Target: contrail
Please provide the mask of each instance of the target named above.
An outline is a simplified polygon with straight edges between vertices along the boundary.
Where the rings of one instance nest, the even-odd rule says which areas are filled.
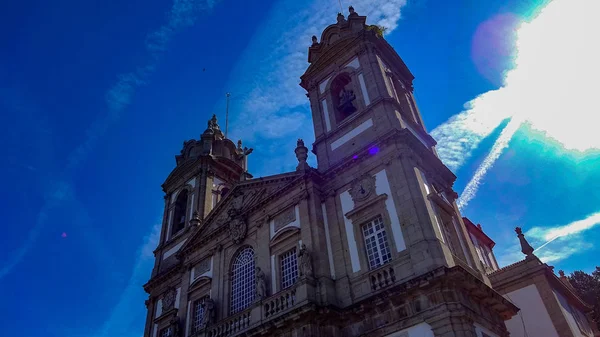
[[[511,139],[522,123],[522,119],[517,119],[513,117],[502,131],[492,148],[484,160],[478,168],[459,198],[457,204],[460,209],[464,208],[475,196],[478,190],[481,181],[484,177],[489,169],[493,166],[496,161],[508,146]]]

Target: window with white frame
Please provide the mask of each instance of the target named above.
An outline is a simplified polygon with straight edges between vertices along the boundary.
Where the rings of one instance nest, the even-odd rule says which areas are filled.
[[[206,297],[197,300],[193,303],[192,310],[192,316],[191,320],[192,326],[192,332],[196,332],[197,331],[202,327],[202,323],[204,318],[204,304]]]
[[[238,312],[250,306],[254,300],[255,294],[255,268],[254,251],[250,246],[240,251],[233,261],[232,270],[231,297],[231,312],[234,313]]]
[[[281,290],[285,289],[293,285],[296,281],[298,277],[298,269],[296,249],[295,248],[284,253],[280,256],[281,268]]]
[[[173,335],[173,330],[171,326],[168,327],[164,328],[160,331],[159,337],[172,337]]]
[[[391,259],[391,254],[382,217],[380,216],[367,223],[362,225],[362,229],[364,238],[368,261],[370,269],[378,267],[390,261]]]

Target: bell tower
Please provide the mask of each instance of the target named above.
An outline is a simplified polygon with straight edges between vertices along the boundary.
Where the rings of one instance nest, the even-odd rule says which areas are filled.
[[[253,150],[242,146],[241,139],[236,144],[231,140],[225,137],[214,114],[208,121],[207,129],[200,135],[200,140],[194,139],[185,141],[179,155],[175,156],[176,166],[166,179],[162,186],[165,196],[165,204],[160,242],[156,252],[157,257],[153,273],[154,274],[172,266],[176,262],[175,253],[183,245],[194,228],[199,226],[207,216],[228,193],[237,182],[253,178],[248,171],[247,157]]]
[[[356,155],[360,150],[373,145],[392,130],[408,129],[426,149],[435,154],[435,141],[427,132],[413,96],[413,76],[403,61],[383,37],[382,31],[378,26],[366,24],[366,17],[358,15],[351,6],[347,19],[340,13],[337,18],[337,23],[330,25],[323,32],[320,39],[313,35],[308,57],[309,67],[301,78],[301,86],[308,91],[314,124],[315,140],[313,151],[317,156],[319,170],[323,171]]]
[[[325,28],[319,39],[313,35],[308,55],[309,66],[302,76],[300,85],[306,90],[311,106],[315,136],[312,152],[317,155],[318,171],[329,180],[323,188],[330,195],[338,195],[339,202],[332,203],[330,207],[339,207],[348,232],[365,221],[352,216],[360,209],[370,209],[364,203],[361,193],[386,198],[386,210],[380,213],[388,214],[390,232],[394,235],[397,253],[410,255],[414,274],[424,273],[440,266],[462,266],[489,282],[478,260],[456,203],[457,196],[452,187],[457,177],[440,161],[435,150],[436,141],[427,132],[413,95],[413,75],[398,54],[384,38],[381,27],[366,24],[366,17],[358,15],[352,6],[347,18],[339,12],[337,22]],[[358,273],[364,267],[360,260],[360,243],[356,240],[356,236],[348,235],[349,248],[354,256],[353,271]]]

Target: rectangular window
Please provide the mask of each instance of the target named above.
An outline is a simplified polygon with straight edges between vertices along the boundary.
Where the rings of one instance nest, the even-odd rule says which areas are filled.
[[[281,266],[281,290],[285,289],[293,285],[296,281],[298,277],[298,269],[296,249],[295,248],[284,253],[280,256]]]
[[[192,332],[195,332],[201,329],[203,320],[204,318],[204,299],[206,298],[202,298],[194,302],[193,306],[192,325]]]
[[[172,337],[173,335],[173,331],[171,326],[168,327],[164,328],[160,331],[159,337]]]
[[[365,246],[370,269],[373,269],[382,265],[390,261],[391,259],[391,254],[382,217],[378,215],[378,217],[362,226],[362,229],[365,242]]]

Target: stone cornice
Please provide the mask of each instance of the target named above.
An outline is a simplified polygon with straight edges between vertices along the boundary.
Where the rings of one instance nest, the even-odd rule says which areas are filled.
[[[456,178],[456,176],[442,163],[440,159],[436,156],[428,149],[407,129],[393,130],[385,134],[370,146],[377,146],[381,148],[395,144],[401,143],[406,145],[406,148],[400,151],[399,156],[405,156],[414,160],[417,165],[423,165],[424,162],[438,174],[452,185]],[[369,148],[365,148],[353,154],[359,158],[357,160],[350,156],[342,160],[337,165],[333,166],[321,173],[325,180],[329,180],[333,178],[343,171],[360,163],[363,158],[369,157]]]
[[[154,289],[159,285],[165,282],[173,277],[173,276],[178,275],[184,272],[183,263],[179,262],[169,269],[151,278],[143,287],[145,291],[150,295]]]

